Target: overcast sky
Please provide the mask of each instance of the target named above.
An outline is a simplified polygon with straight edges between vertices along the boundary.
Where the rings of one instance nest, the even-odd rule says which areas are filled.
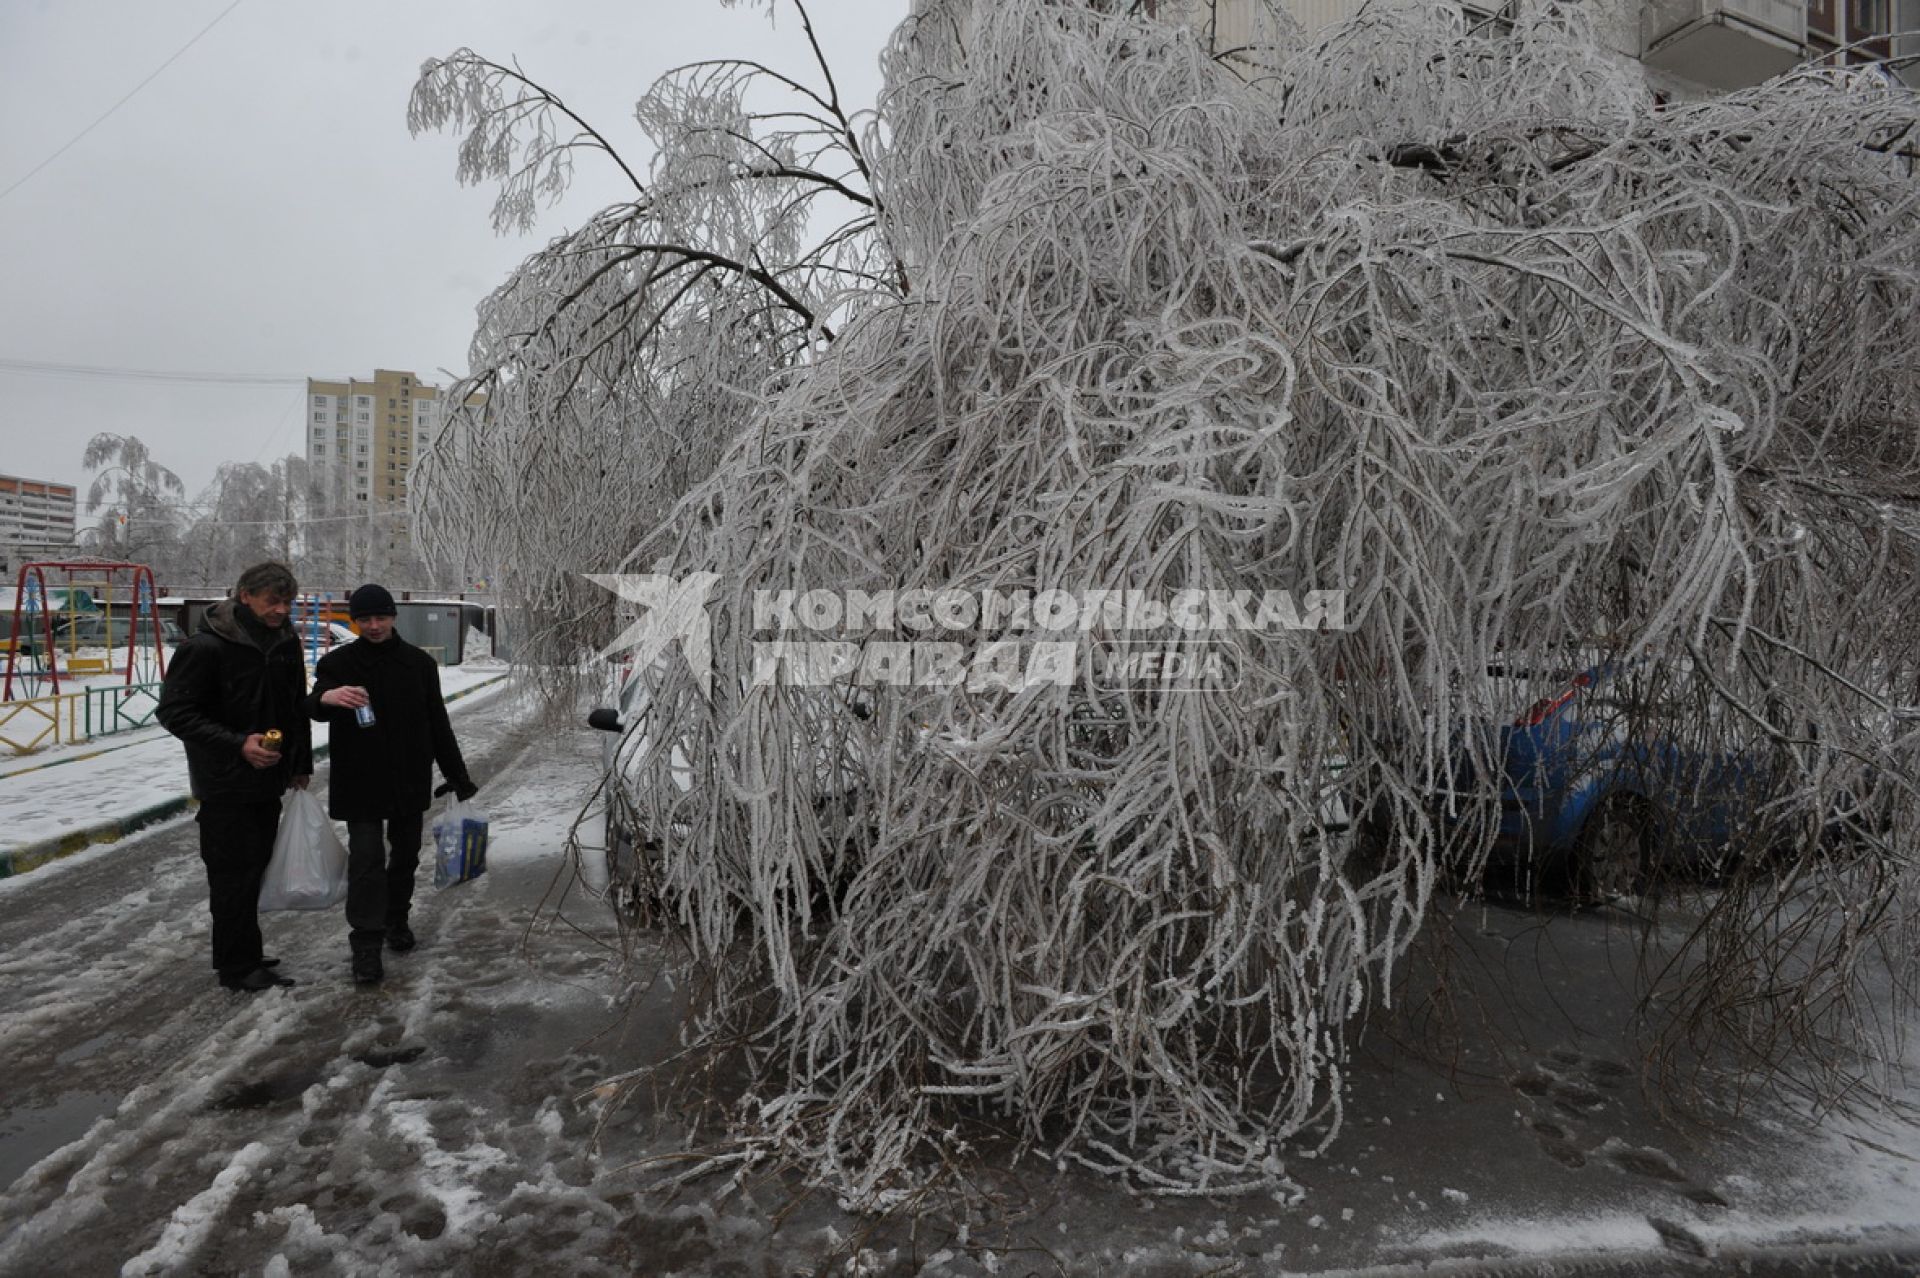
[[[21,372],[21,362],[212,378],[368,377],[376,367],[412,370],[434,383],[465,370],[475,304],[536,246],[630,192],[608,164],[579,163],[573,192],[527,237],[494,237],[487,220],[493,189],[458,186],[452,135],[408,135],[405,106],[421,61],[464,46],[519,65],[607,136],[637,170],[646,162],[631,104],[660,71],[699,57],[752,56],[794,73],[811,67],[803,35],[788,8],[772,24],[749,4],[730,10],[713,0],[329,0],[0,0],[0,472],[85,485],[83,444],[96,431],[138,435],[197,495],[223,461],[269,461],[300,450],[304,387]],[[846,102],[870,106],[879,88],[877,55],[909,0],[817,0],[811,7]],[[176,58],[104,121],[73,140],[176,53]]]

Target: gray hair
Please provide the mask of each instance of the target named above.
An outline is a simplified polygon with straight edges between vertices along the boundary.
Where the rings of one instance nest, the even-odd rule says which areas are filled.
[[[287,565],[274,561],[268,561],[247,568],[240,576],[234,590],[234,595],[270,593],[290,601],[298,595],[298,587],[294,574]]]

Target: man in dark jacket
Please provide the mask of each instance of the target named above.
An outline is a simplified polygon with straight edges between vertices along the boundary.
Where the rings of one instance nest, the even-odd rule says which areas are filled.
[[[263,955],[257,905],[261,882],[272,853],[284,792],[306,787],[312,771],[311,732],[304,705],[305,671],[298,639],[286,621],[298,588],[290,569],[278,563],[262,563],[243,572],[232,597],[209,608],[198,631],[177,647],[166,672],[155,717],[185,744],[192,795],[199,800],[200,852],[208,875],[213,965],[224,987],[252,992],[295,983],[271,970],[279,961]],[[283,735],[278,753],[268,747],[264,735],[274,729]]]
[[[306,705],[313,718],[328,722],[331,757],[329,812],[348,825],[349,883],[346,909],[355,981],[366,983],[382,980],[382,945],[403,953],[416,945],[408,920],[425,813],[433,794],[453,789],[462,801],[477,792],[463,762],[440,690],[437,664],[431,655],[405,641],[394,628],[396,607],[388,590],[370,583],[351,593],[349,611],[360,638],[321,657]],[[433,792],[431,768],[436,761],[447,784]]]

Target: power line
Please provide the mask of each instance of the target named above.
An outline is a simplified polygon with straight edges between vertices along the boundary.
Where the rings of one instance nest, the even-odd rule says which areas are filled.
[[[218,508],[218,501],[155,501],[145,502],[139,510],[129,511],[126,517],[131,521],[151,523],[155,517],[145,512],[154,511],[171,512],[194,523],[228,527],[275,526],[292,523],[297,524],[367,521],[378,518],[406,518],[409,512],[400,506],[368,503],[373,508],[350,514],[319,516],[289,516],[277,519],[246,521],[216,519],[211,516]],[[88,517],[95,514],[114,515],[120,503],[109,500],[87,512]]]
[[[207,526],[231,528],[254,527],[305,527],[310,525],[349,522],[371,522],[378,518],[389,517],[404,518],[407,514],[406,510],[372,510],[356,514],[306,517],[291,517],[280,519],[247,521],[204,518],[194,520],[192,528]],[[133,522],[149,522],[136,514]]]
[[[234,0],[231,4],[151,73],[138,83],[96,119],[23,176],[0,192],[0,201],[4,199],[56,160],[122,107],[135,95],[183,55],[244,1]]]
[[[169,371],[109,366],[98,366],[0,358],[0,372],[74,379],[152,382],[171,384],[199,384],[238,387],[305,387],[308,378],[275,375]]]
[[[291,423],[291,412],[296,406],[301,410],[303,424],[306,400],[304,386],[301,393],[284,407],[280,418],[273,429],[265,435],[261,444],[249,464],[257,464],[268,449],[285,437],[288,427]]]

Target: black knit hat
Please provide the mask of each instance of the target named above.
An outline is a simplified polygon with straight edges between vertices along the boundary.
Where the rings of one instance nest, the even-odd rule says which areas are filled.
[[[348,605],[349,617],[355,619],[372,616],[393,616],[397,614],[397,609],[392,595],[381,585],[369,583],[358,588],[351,594]]]

